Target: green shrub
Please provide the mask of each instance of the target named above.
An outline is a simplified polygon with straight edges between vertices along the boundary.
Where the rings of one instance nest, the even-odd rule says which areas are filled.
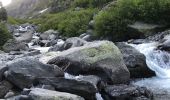
[[[93,18],[93,13],[94,15],[95,10],[89,9],[85,9],[87,10],[75,11],[71,11],[65,14],[66,18],[62,19],[64,20],[62,21],[58,24],[58,28],[61,33],[63,33],[63,35],[71,37],[72,36],[78,36],[83,33],[86,32],[87,28],[88,30],[88,25],[89,21]]]
[[[93,14],[98,10],[94,9],[84,9],[77,11],[71,10],[63,12],[62,12],[55,14],[49,14],[42,16],[41,17],[41,18],[36,19],[29,21],[32,22],[35,24],[39,24],[40,28],[39,27],[39,31],[43,32],[50,29],[59,30],[61,34],[61,35],[69,37],[74,36],[78,36],[83,33],[87,31],[89,21],[93,18]]]
[[[8,39],[11,38],[11,35],[8,31],[5,25],[1,23],[0,24],[0,50],[1,48]]]
[[[74,3],[75,6],[78,7],[88,8],[91,7],[101,7],[105,5],[107,3],[111,1],[114,1],[112,0],[75,0]]]
[[[23,19],[17,19],[10,16],[8,16],[8,18],[7,22],[10,24],[22,24],[27,22]]]
[[[95,18],[95,28],[96,34],[94,35],[106,37],[110,37],[112,40],[117,41],[123,40],[131,38],[138,36],[138,34],[135,34],[131,32],[127,31],[127,25],[132,23],[136,21],[140,21],[148,23],[157,24],[170,24],[170,0],[118,0],[117,4],[114,6],[106,10],[100,12]]]
[[[0,21],[6,21],[7,19],[7,12],[5,8],[0,6]]]

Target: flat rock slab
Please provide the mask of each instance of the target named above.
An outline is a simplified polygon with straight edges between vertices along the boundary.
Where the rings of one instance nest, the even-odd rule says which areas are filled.
[[[78,95],[83,97],[87,100],[95,100],[95,95],[97,92],[97,90],[94,85],[88,82],[84,81],[80,81],[68,79],[62,78],[51,78],[46,79],[41,79],[37,80],[39,81],[39,84],[50,85],[52,86],[58,91],[66,92]]]
[[[37,88],[33,88],[29,94],[30,97],[34,100],[85,100],[85,99],[79,96],[73,94],[61,92],[54,91],[43,89]]]

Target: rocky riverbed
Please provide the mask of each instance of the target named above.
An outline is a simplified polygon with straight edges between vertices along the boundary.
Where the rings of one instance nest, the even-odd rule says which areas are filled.
[[[37,27],[30,24],[24,24],[22,25],[16,25],[11,27],[10,30],[13,34],[14,39],[9,40],[3,47],[4,51],[0,52],[0,98],[7,100],[169,100],[168,86],[170,75],[169,73],[170,61],[169,47],[170,35],[169,31],[162,32],[161,34],[152,36],[145,39],[131,40],[127,42],[121,42],[115,43],[105,40],[93,40],[90,34],[83,34],[79,37],[66,38],[61,36],[59,32],[54,30],[50,30],[43,33],[37,33],[36,31]],[[163,91],[158,91],[157,89],[161,90]]]

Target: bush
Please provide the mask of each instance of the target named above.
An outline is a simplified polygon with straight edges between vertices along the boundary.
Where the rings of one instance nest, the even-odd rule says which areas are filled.
[[[6,21],[7,19],[7,12],[5,8],[0,6],[1,7],[0,10],[0,21]]]
[[[132,23],[136,21],[140,21],[148,23],[157,24],[169,24],[170,22],[170,0],[118,0],[117,4],[113,7],[112,7],[105,11],[101,11],[95,18],[95,27],[96,35],[99,36],[107,37],[111,37],[111,39],[115,41],[119,41],[135,37],[139,34],[132,34],[131,32],[127,31],[127,25]]]
[[[71,10],[63,12],[62,12],[55,14],[51,14],[45,15],[40,18],[32,20],[29,22],[34,22],[34,24],[39,24],[40,26],[39,31],[43,32],[44,31],[51,29],[58,30],[60,31],[61,35],[69,37],[76,36],[78,36],[83,33],[87,31],[89,21],[93,18],[93,14],[98,10],[95,9],[82,9],[84,10],[75,11]]]
[[[112,0],[75,0],[74,2],[74,6],[79,7],[87,8],[92,7],[101,7],[105,5],[107,3],[111,1],[114,1]]]
[[[12,37],[10,33],[8,31],[5,25],[1,23],[0,24],[0,50],[1,48],[8,39]]]
[[[22,19],[17,19],[10,16],[8,16],[8,18],[7,22],[10,24],[23,24],[27,22],[26,20]]]

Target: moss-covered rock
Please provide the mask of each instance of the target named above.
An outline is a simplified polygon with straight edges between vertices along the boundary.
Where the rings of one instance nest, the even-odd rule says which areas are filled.
[[[129,73],[129,72],[124,63],[122,55],[118,48],[111,42],[107,41],[95,41],[97,42],[92,42],[88,43],[81,47],[72,48],[62,52],[56,57],[52,59],[47,63],[51,64],[55,64],[62,68],[66,70],[66,72],[77,75],[82,74],[89,74],[96,75],[100,77],[105,81],[111,84],[124,83],[128,81],[130,76]]]

